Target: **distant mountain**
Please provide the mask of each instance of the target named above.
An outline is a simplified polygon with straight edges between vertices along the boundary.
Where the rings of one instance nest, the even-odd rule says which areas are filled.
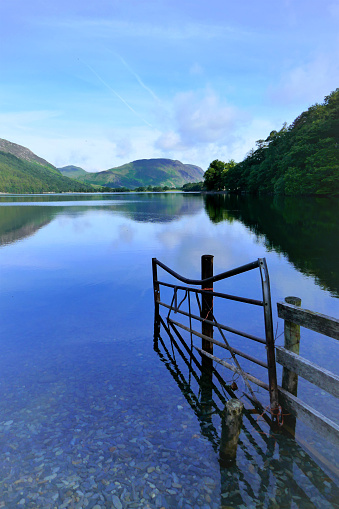
[[[62,167],[57,169],[61,172],[61,174],[70,178],[78,178],[78,177],[83,175],[87,175],[87,172],[83,169],[80,167],[75,166],[71,165],[67,165],[69,166]]]
[[[58,169],[44,159],[39,157],[27,148],[0,138],[0,193],[35,193],[58,192],[83,192],[97,190],[101,190],[101,186],[116,188],[124,187],[131,189],[142,186],[158,186],[181,187],[187,183],[200,182],[203,178],[204,172],[200,167],[189,164],[184,164],[177,160],[165,159],[146,159],[138,160],[104,171],[96,173],[89,173],[79,167],[71,165]]]
[[[0,151],[12,154],[18,158],[29,162],[33,162],[38,163],[44,166],[53,168],[55,167],[42,158],[39,157],[32,152],[27,148],[17,144],[11,142],[4,139],[0,139]]]
[[[159,186],[180,187],[186,183],[193,182],[197,182],[202,180],[204,172],[200,167],[188,164],[184,164],[177,160],[165,159],[143,159],[131,162],[118,167],[96,173],[88,173],[76,176],[77,180],[85,183],[111,187],[126,187],[130,189],[141,186]]]
[[[80,183],[62,175],[58,169],[26,148],[6,140],[0,139],[0,192],[5,193],[34,193],[57,192],[75,192],[90,191],[94,189],[89,185]]]

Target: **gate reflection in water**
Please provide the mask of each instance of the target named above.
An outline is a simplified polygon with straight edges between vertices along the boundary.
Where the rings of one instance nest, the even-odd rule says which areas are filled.
[[[339,499],[339,490],[327,473],[294,438],[276,427],[272,428],[269,418],[244,401],[245,405],[236,461],[225,465],[220,460],[221,495],[221,507],[258,507],[271,501],[270,507],[336,507]],[[236,397],[232,389],[232,385],[225,382],[216,368],[206,369],[195,355],[177,329],[173,326],[174,336],[161,316],[154,324],[154,349],[172,376],[199,421],[202,435],[208,439],[217,455],[219,455],[222,412],[227,400]]]

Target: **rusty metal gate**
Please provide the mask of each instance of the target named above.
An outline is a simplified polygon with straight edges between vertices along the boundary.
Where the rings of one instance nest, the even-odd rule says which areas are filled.
[[[160,307],[168,308],[167,323],[177,334],[179,328],[184,330],[202,339],[202,348],[194,347],[209,362],[216,361],[242,377],[251,395],[251,399],[258,402],[249,384],[251,382],[269,391],[270,401],[270,408],[273,418],[278,414],[279,409],[274,340],[269,276],[265,258],[260,258],[255,261],[217,275],[213,275],[213,255],[203,255],[201,259],[201,279],[190,279],[180,275],[155,258],[152,260],[155,311],[155,323],[156,327],[163,320],[160,314]],[[265,331],[264,338],[239,330],[218,322],[215,317],[213,301],[217,298],[231,300],[263,308]],[[260,300],[217,292],[212,285],[217,282],[255,269],[259,269],[261,279],[262,295],[262,300]],[[264,362],[238,349],[232,348],[227,339],[224,331],[245,337],[263,345],[266,349],[266,361]],[[267,369],[268,375],[268,383],[261,380],[242,369],[239,362],[238,357],[244,358]],[[213,343],[229,351],[232,357],[233,365],[213,355]],[[158,267],[185,285],[162,281],[158,278]],[[173,289],[171,301],[167,303],[162,301],[160,290],[161,286]],[[173,313],[178,313],[189,318],[189,328],[171,317]],[[191,294],[195,297],[199,311],[199,315],[193,314],[191,310]],[[199,321],[202,325],[201,333],[193,328],[192,321]],[[213,332],[216,327],[224,341],[219,341],[213,338]],[[188,303],[188,312],[181,309],[182,304],[186,299]],[[178,304],[178,297],[179,291],[185,292],[183,297]],[[194,289],[194,285],[202,287]]]

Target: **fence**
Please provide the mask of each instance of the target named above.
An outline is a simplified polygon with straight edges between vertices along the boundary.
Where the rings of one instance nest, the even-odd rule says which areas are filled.
[[[298,376],[302,377],[335,397],[339,398],[339,376],[313,363],[299,355],[300,339],[300,326],[304,327],[332,338],[339,340],[339,320],[328,316],[301,308],[301,300],[296,297],[287,297],[285,301],[277,304],[279,318],[285,319],[284,332],[285,339],[284,347],[276,346],[276,361],[283,366],[282,387],[278,387],[279,399],[283,407],[293,415],[305,421],[326,438],[339,446],[339,426],[321,413],[307,404],[297,397],[298,381]],[[290,418],[289,422],[292,433],[294,432],[295,423]]]
[[[254,505],[266,506],[270,497],[270,489],[276,493],[276,503],[283,507],[296,507],[302,509],[306,504],[309,508],[334,506],[339,496],[339,491],[331,477],[338,477],[338,470],[327,462],[318,450],[314,450],[300,438],[298,443],[280,428],[276,433],[272,433],[268,426],[270,422],[265,414],[261,415],[252,408],[244,407],[243,420],[238,445],[238,455],[247,459],[247,463],[238,461],[231,467],[220,462],[221,490],[221,504],[235,507],[249,505],[249,497]],[[154,349],[162,362],[173,378],[196,417],[200,425],[201,433],[209,442],[216,453],[221,449],[222,433],[218,420],[223,418],[223,410],[228,398],[235,398],[232,387],[226,383],[217,370],[213,366],[209,377],[203,369],[202,360],[197,358],[187,342],[176,327],[169,326],[160,315],[159,321],[165,334],[160,334],[160,329],[156,328],[154,339]],[[314,489],[319,502],[314,502]],[[257,482],[252,481],[255,473]],[[281,489],[285,478],[286,486]],[[227,494],[227,499],[223,498],[223,493]],[[311,455],[306,451],[310,449]]]

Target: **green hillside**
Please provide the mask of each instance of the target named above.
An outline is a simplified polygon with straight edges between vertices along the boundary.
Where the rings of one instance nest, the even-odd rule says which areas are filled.
[[[4,139],[0,139],[0,151],[12,154],[18,158],[26,161],[31,162],[39,163],[40,165],[48,167],[52,169],[55,169],[53,165],[52,165],[44,159],[38,156],[32,152],[27,148],[9,141]]]
[[[205,174],[205,186],[209,189],[227,189],[234,192],[296,195],[339,195],[339,88],[326,97],[322,104],[315,104],[298,116],[290,126],[284,125],[280,131],[272,131],[266,139],[256,141],[257,145],[241,163],[213,161]]]
[[[85,170],[80,167],[70,165],[67,166],[59,168],[58,169],[62,175],[63,175],[70,178],[76,179],[80,176],[86,175],[87,173]]]
[[[42,164],[31,158],[31,160],[20,158],[7,151],[0,151],[0,192],[5,193],[34,193],[57,192],[80,192],[93,190],[89,185],[83,184],[64,176],[54,167],[48,163]]]
[[[168,159],[145,159],[134,161],[119,167],[96,173],[86,173],[86,175],[80,175],[76,177],[78,181],[110,187],[126,187],[130,189],[141,186],[159,186],[180,187],[186,183],[191,182],[197,182],[202,180],[203,170],[197,166],[191,165]]]

